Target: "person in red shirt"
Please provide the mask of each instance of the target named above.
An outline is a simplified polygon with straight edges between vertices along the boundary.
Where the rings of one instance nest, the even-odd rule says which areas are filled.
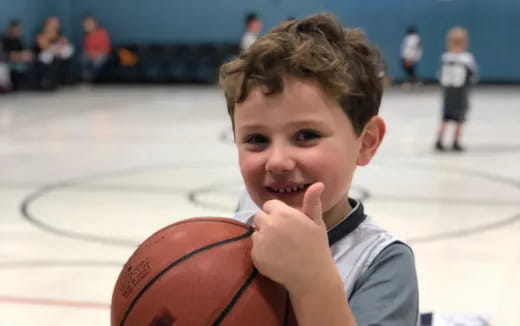
[[[85,33],[83,44],[83,52],[82,61],[83,65],[82,74],[83,81],[92,81],[96,79],[100,71],[107,60],[111,50],[111,43],[109,35],[106,29],[100,26],[95,18],[91,16],[84,17],[83,26]]]

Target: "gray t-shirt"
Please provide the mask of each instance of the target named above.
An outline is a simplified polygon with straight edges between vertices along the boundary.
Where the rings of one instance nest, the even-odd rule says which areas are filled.
[[[349,298],[349,304],[357,322],[358,326],[416,326],[418,315],[418,287],[413,253],[409,247],[402,243],[396,242],[383,249],[371,264],[366,272],[355,282],[353,292]]]
[[[418,318],[418,287],[413,252],[408,246],[377,225],[365,213],[361,202],[353,199],[349,199],[352,210],[345,218],[328,231],[329,244],[346,292],[350,306],[358,326],[416,326]],[[240,201],[234,218],[251,225],[253,217],[259,209],[251,200],[245,192]]]

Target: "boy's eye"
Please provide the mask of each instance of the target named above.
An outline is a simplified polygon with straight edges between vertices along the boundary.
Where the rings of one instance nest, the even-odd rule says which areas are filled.
[[[269,141],[268,138],[260,134],[253,134],[255,135],[250,135],[246,137],[244,142],[248,144],[258,145],[262,145],[267,143]]]
[[[297,142],[301,142],[310,141],[320,137],[322,136],[316,131],[312,130],[299,130],[294,137]]]

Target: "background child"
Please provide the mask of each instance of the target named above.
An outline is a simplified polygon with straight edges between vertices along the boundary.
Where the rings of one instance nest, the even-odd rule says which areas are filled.
[[[376,225],[373,220],[365,215],[361,201],[347,197],[356,167],[366,165],[375,154],[385,134],[385,124],[378,114],[382,94],[381,59],[359,30],[345,29],[331,16],[319,15],[301,20],[291,20],[280,25],[258,40],[241,56],[222,66],[220,82],[224,89],[238,153],[240,170],[248,193],[255,205],[246,204],[246,209],[238,212],[234,218],[254,225],[252,258],[259,272],[287,287],[299,325],[383,325],[416,326],[418,311],[418,290],[413,254],[410,248]]]
[[[404,85],[406,86],[410,85],[411,86],[419,84],[419,80],[417,74],[416,67],[422,56],[422,48],[421,39],[419,34],[417,30],[414,26],[409,26],[407,29],[406,34],[402,41],[401,46],[401,61],[403,69],[405,73],[406,77]]]
[[[443,54],[441,60],[440,83],[443,88],[443,109],[442,120],[438,131],[438,135],[435,147],[436,151],[444,151],[445,147],[443,143],[443,139],[448,121],[453,121],[455,124],[454,138],[452,148],[455,152],[464,150],[460,143],[462,128],[469,106],[468,98],[470,85],[477,81],[477,67],[473,55],[467,51],[468,47],[468,34],[465,28],[458,27],[454,27],[447,33],[447,52]]]
[[[260,19],[256,13],[248,13],[245,18],[245,24],[246,30],[241,39],[240,46],[242,52],[248,49],[257,39],[261,31],[262,27],[262,23]]]

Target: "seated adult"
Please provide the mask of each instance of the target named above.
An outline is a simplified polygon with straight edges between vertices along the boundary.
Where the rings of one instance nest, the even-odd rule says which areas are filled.
[[[10,69],[10,73],[13,89],[18,89],[28,85],[29,75],[33,59],[33,52],[25,47],[22,38],[22,26],[20,20],[12,20],[9,24],[1,40],[3,51],[6,57],[6,61]]]
[[[71,60],[74,53],[74,48],[67,38],[60,33],[60,23],[58,18],[53,16],[46,19],[42,29],[36,37],[35,51],[37,56],[38,75],[39,85],[42,89],[53,89],[62,84],[67,84],[71,82],[72,78],[70,71]]]
[[[100,26],[95,18],[91,16],[86,16],[83,22],[83,26],[85,33],[83,43],[82,68],[82,79],[87,82],[94,81],[97,77],[108,58],[111,50],[111,43],[109,35],[106,29]]]
[[[2,49],[2,45],[0,42],[0,94],[6,92],[8,92],[11,88],[11,83],[9,69],[8,65],[5,62],[5,57],[6,57]]]

